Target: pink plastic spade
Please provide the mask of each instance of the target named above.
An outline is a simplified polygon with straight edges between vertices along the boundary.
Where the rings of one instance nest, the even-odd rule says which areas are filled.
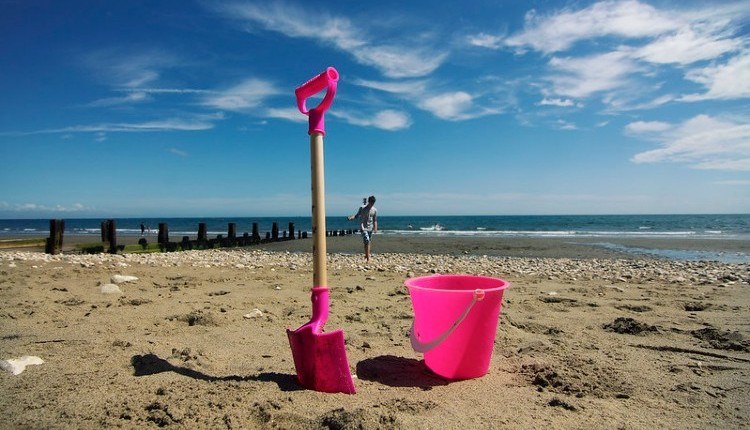
[[[313,251],[313,260],[312,317],[310,321],[295,330],[287,330],[299,383],[306,388],[322,392],[355,394],[355,389],[348,362],[342,329],[323,334],[323,327],[328,319],[329,299],[326,264],[326,239],[323,147],[324,125],[324,114],[333,100],[339,76],[337,70],[330,66],[325,71],[298,87],[295,91],[299,111],[309,116],[309,128],[311,157]],[[308,110],[306,104],[307,99],[325,89],[327,91],[318,107]]]

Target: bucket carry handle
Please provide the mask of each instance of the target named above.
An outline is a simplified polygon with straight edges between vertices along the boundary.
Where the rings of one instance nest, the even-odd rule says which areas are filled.
[[[415,321],[413,320],[410,330],[410,339],[412,348],[417,352],[421,353],[425,353],[430,351],[438,346],[448,338],[468,315],[475,303],[481,301],[485,298],[485,291],[477,288],[473,293],[471,301],[463,312],[452,324],[447,330],[431,341],[427,342],[423,342],[418,339],[414,329],[415,325]]]

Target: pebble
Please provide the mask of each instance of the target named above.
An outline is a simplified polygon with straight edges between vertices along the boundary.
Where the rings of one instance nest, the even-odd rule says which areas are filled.
[[[243,318],[248,319],[253,319],[258,318],[263,316],[263,312],[258,309],[253,309],[250,313],[243,315]]]
[[[625,282],[629,284],[656,283],[688,285],[709,285],[720,286],[745,285],[750,283],[750,264],[745,263],[733,264],[719,262],[615,259],[524,258],[466,255],[456,256],[401,253],[384,253],[377,256],[378,270],[396,273],[404,273],[409,277],[426,273],[467,273],[506,278],[520,277],[543,280],[552,278],[556,281],[599,281],[605,284]],[[144,265],[154,267],[202,267],[235,268],[239,265],[255,268],[264,268],[273,272],[312,267],[312,253],[294,253],[244,249],[215,249],[164,253],[114,255],[110,254],[59,254],[55,255],[26,251],[0,251],[0,261],[11,263],[24,261],[35,265],[43,263],[59,263],[87,267],[99,266],[117,268]],[[361,264],[361,256],[329,253],[328,260],[331,267],[367,271]]]
[[[122,291],[118,285],[111,283],[107,284],[103,284],[101,287],[101,293],[106,294],[122,294]]]
[[[4,370],[14,375],[18,375],[25,371],[26,367],[29,365],[40,365],[44,363],[42,359],[36,356],[25,356],[18,358],[14,359],[0,360],[0,369]]]
[[[138,281],[138,278],[134,276],[120,275],[112,275],[110,281],[114,284],[118,284]]]

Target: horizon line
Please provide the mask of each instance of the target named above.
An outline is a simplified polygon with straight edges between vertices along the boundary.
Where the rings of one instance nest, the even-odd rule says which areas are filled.
[[[413,217],[417,218],[438,217],[543,217],[566,216],[584,217],[587,216],[718,216],[716,215],[725,216],[729,215],[738,216],[742,215],[750,217],[750,213],[718,212],[679,212],[675,213],[551,213],[529,214],[424,214],[417,215],[413,214],[392,214],[379,216],[388,218],[393,217]],[[67,217],[63,216],[29,217],[9,218],[11,217],[0,216],[0,221],[17,220],[38,220],[61,219],[81,219],[85,220],[100,219],[197,219],[204,218],[209,219],[224,218],[228,219],[235,218],[279,218],[283,217],[292,218],[312,218],[312,215],[228,215],[218,216],[214,215],[206,216],[154,216],[150,215],[146,216],[97,216]],[[327,214],[326,217],[346,217],[348,214]]]

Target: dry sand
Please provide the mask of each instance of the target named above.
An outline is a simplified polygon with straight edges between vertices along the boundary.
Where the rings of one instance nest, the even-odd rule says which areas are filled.
[[[748,265],[621,259],[583,259],[384,253],[381,248],[371,264],[364,266],[360,254],[330,254],[328,268],[332,291],[328,330],[344,328],[349,361],[358,393],[354,395],[319,393],[298,388],[285,329],[298,327],[310,318],[309,288],[312,278],[310,254],[275,251],[274,247],[256,248],[139,255],[51,255],[25,251],[0,251],[0,360],[34,355],[45,361],[17,375],[0,371],[0,416],[3,428],[227,428],[336,429],[625,428],[744,428],[750,421],[750,276]],[[409,344],[408,332],[413,316],[404,278],[432,273],[468,273],[502,277],[513,284],[505,293],[490,372],[479,379],[449,382],[431,374]],[[116,285],[123,293],[102,293]],[[138,280],[113,279],[113,275],[131,276]]]

